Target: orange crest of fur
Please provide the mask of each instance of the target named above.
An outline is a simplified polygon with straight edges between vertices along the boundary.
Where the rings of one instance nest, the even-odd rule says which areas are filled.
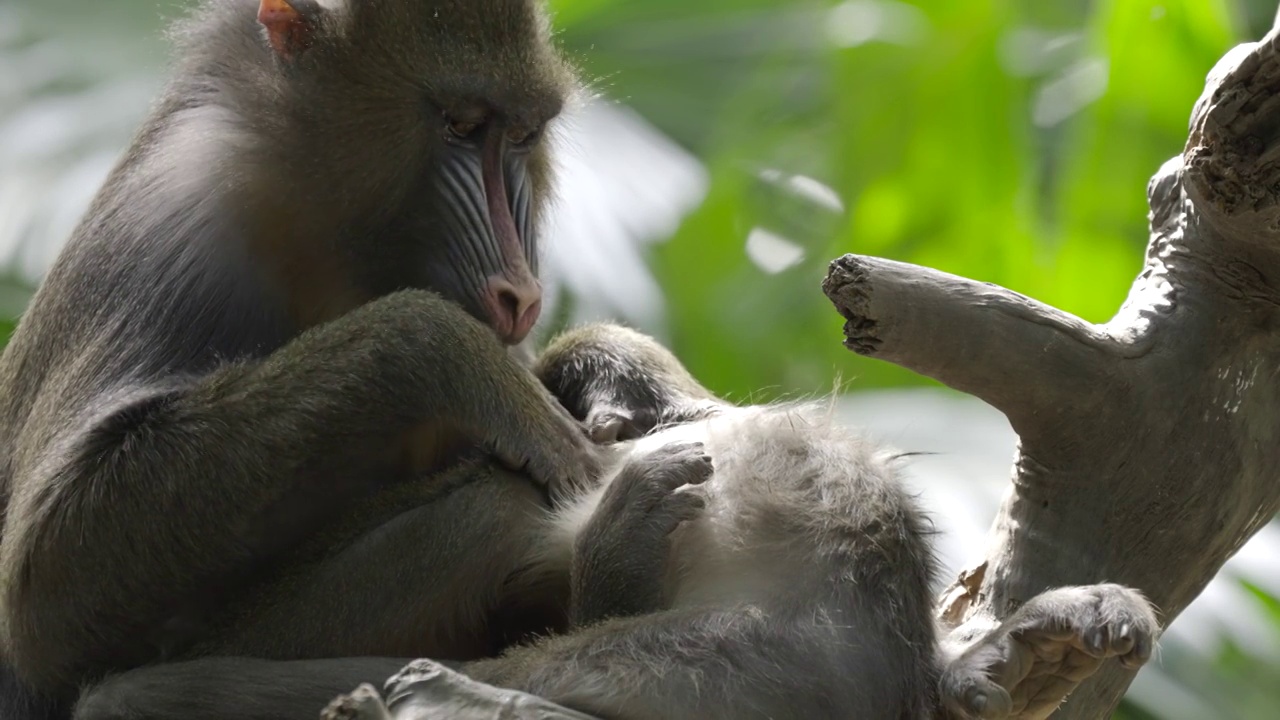
[[[302,14],[287,0],[261,0],[257,18],[267,31],[269,44],[281,58],[290,59],[309,45],[313,28],[311,21]]]

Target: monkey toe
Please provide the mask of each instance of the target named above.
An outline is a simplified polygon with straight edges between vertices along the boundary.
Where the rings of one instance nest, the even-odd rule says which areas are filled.
[[[1153,653],[1158,633],[1158,628],[1153,631],[1145,628],[1140,630],[1131,627],[1126,630],[1132,637],[1132,643],[1131,648],[1120,656],[1120,662],[1126,667],[1132,669],[1138,669],[1149,661]]]
[[[1153,608],[1145,597],[1133,590],[1116,585],[1105,585],[1098,588],[1101,599],[1099,605],[1099,619],[1109,641],[1108,656],[1117,656],[1126,667],[1133,669],[1139,668],[1151,658],[1160,630],[1159,622]]]
[[[986,677],[984,668],[967,664],[948,668],[941,679],[940,688],[943,703],[956,717],[986,720],[997,720],[1009,717],[1013,711],[1013,702],[1009,693],[1003,688]]]

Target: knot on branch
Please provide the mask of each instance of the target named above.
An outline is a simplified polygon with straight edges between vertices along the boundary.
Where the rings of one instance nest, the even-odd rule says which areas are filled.
[[[1277,35],[1274,31],[1260,42],[1238,46],[1226,55],[1209,74],[1206,90],[1198,101],[1192,114],[1191,131],[1184,155],[1186,188],[1200,214],[1234,238],[1271,241],[1280,229],[1280,127],[1275,120],[1280,104],[1280,56]]]

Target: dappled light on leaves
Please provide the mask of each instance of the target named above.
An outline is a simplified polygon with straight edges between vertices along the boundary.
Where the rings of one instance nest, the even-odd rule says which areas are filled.
[[[765,273],[776,274],[794,266],[804,258],[804,249],[792,241],[758,226],[750,231],[746,243],[746,252],[753,262]]]
[[[827,35],[835,46],[848,48],[875,41],[904,45],[917,44],[925,39],[928,29],[928,23],[923,13],[911,5],[891,0],[848,0],[834,7],[828,14],[826,28]]]

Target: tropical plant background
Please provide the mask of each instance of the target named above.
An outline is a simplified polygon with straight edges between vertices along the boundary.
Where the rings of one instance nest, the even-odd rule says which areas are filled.
[[[551,0],[563,45],[591,80],[594,97],[561,130],[568,150],[562,200],[552,223],[549,267],[558,285],[555,321],[619,316],[664,338],[706,384],[738,400],[842,390],[867,422],[897,423],[893,438],[962,447],[927,473],[972,483],[979,501],[965,551],[975,546],[992,515],[1013,439],[997,417],[893,366],[855,357],[840,346],[840,320],[817,288],[828,260],[848,251],[881,255],[1008,286],[1096,322],[1110,318],[1139,268],[1145,243],[1145,184],[1161,163],[1181,151],[1189,112],[1213,63],[1233,44],[1262,36],[1275,17],[1275,0],[916,0]],[[33,287],[144,113],[167,67],[161,29],[189,3],[176,0],[0,0],[0,342],[6,337]],[[1280,532],[1273,523],[1174,626],[1160,655],[1134,685],[1120,716],[1131,718],[1271,718],[1280,706]],[[964,446],[992,447],[995,464],[965,456]]]

